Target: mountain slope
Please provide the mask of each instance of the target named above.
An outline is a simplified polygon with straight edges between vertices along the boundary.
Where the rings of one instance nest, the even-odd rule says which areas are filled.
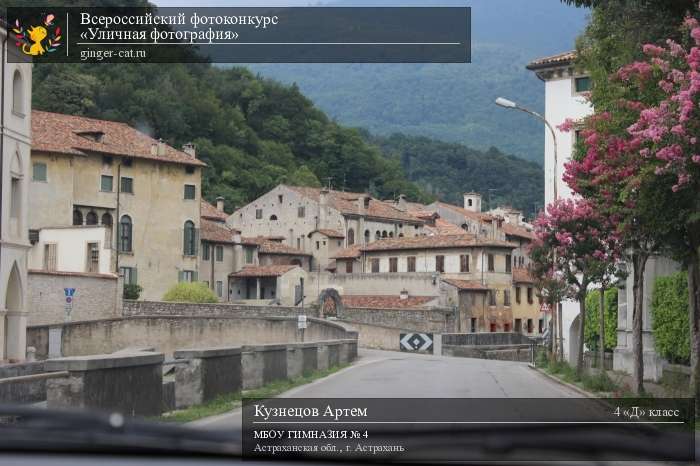
[[[524,66],[534,58],[574,48],[575,37],[584,26],[587,11],[561,5],[557,0],[473,0],[465,3],[472,7],[472,64],[258,64],[249,66],[253,71],[286,83],[294,83],[323,110],[342,123],[366,128],[377,134],[389,135],[395,132],[428,136],[485,150],[492,146],[525,159],[542,163],[544,128],[526,115],[501,109],[492,104],[497,96],[508,97],[536,110],[542,110],[544,105],[544,85]],[[450,0],[382,0],[381,6],[414,5],[465,5],[464,1]],[[336,5],[379,5],[361,0],[342,0]]]

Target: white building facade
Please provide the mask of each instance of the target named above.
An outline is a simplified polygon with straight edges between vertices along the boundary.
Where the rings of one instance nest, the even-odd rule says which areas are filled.
[[[29,248],[27,214],[30,149],[31,145],[31,96],[32,68],[15,46],[13,39],[7,40],[7,30],[0,28],[3,43],[1,62],[2,98],[0,114],[0,161],[1,165],[0,192],[0,304],[0,360],[11,361],[20,361],[26,358],[27,286],[27,252]]]
[[[578,131],[563,132],[557,127],[568,119],[579,121],[593,113],[593,108],[585,96],[590,87],[590,78],[576,71],[574,66],[575,52],[571,51],[548,57],[538,59],[530,63],[527,68],[533,71],[545,84],[545,119],[553,126],[556,137],[556,166],[555,162],[555,143],[548,128],[544,128],[545,136],[544,162],[545,182],[545,206],[555,201],[554,188],[556,181],[557,199],[572,197],[572,192],[563,179],[564,166],[571,158],[575,145]],[[562,311],[563,345],[565,357],[572,363],[576,363],[578,352],[578,339],[572,337],[578,335],[579,302],[568,300],[561,303]]]
[[[579,132],[574,124],[574,130],[566,132],[560,130],[556,127],[568,119],[579,121],[592,114],[594,110],[585,94],[590,88],[590,78],[575,68],[574,64],[576,53],[573,51],[539,59],[530,63],[527,68],[535,72],[545,84],[545,117],[549,123],[553,125],[556,136],[557,152],[556,173],[554,143],[549,130],[545,127],[545,206],[554,200],[554,183],[556,178],[558,198],[567,198],[572,196],[572,192],[562,178],[564,166],[571,158]],[[657,277],[671,274],[679,269],[677,264],[665,257],[651,257],[645,269],[643,316],[643,355],[645,371],[645,379],[658,381],[662,375],[664,362],[655,351],[652,330],[651,300],[654,282]],[[618,312],[617,345],[614,351],[613,369],[633,373],[632,336],[633,271],[628,266],[628,278],[618,291]],[[564,351],[570,362],[575,363],[578,355],[579,302],[566,301],[562,303],[563,317]]]

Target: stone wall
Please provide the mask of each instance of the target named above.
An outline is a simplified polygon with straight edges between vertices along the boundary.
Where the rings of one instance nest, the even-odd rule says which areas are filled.
[[[503,345],[530,344],[537,341],[519,333],[501,332],[495,332],[493,333],[459,333],[443,334],[442,339],[443,345],[472,346],[494,346]]]
[[[122,302],[122,289],[121,280],[114,276],[109,275],[66,273],[52,273],[36,271],[31,271],[28,275],[28,291],[27,295],[28,325],[37,325],[63,323],[67,320],[64,288],[76,288],[69,319],[73,321],[96,320],[117,317],[121,314]]]
[[[49,335],[52,330],[60,339],[61,356],[75,356],[112,353],[130,347],[153,347],[157,351],[170,354],[181,348],[190,348],[205,344],[210,347],[302,342],[302,334],[297,328],[297,317],[266,317],[262,318],[242,317],[210,317],[166,316],[160,317],[129,317],[96,321],[74,322],[51,326],[34,326],[27,329],[28,346],[35,346],[37,359],[47,358],[49,354]],[[356,338],[356,333],[347,331],[342,325],[314,318],[308,318],[303,337],[304,341],[320,341],[351,338]]]
[[[519,345],[487,346],[465,346],[445,345],[443,339],[442,354],[444,356],[465,357],[470,358],[499,360],[523,362],[532,362],[532,349],[534,345],[523,344]]]
[[[122,317],[137,316],[193,316],[202,317],[206,316],[217,317],[257,317],[280,316],[296,316],[303,313],[310,317],[318,317],[318,311],[312,308],[307,308],[280,306],[260,306],[220,303],[213,304],[205,303],[180,303],[157,301],[133,301],[125,300],[123,304]]]
[[[343,266],[338,274],[324,272],[316,274],[309,274],[307,288],[311,290],[331,288],[337,289],[340,294],[355,295],[398,295],[403,290],[409,290],[412,296],[440,296],[439,280],[435,280],[434,273],[361,273],[345,274]],[[359,263],[354,265],[359,269]]]
[[[344,308],[338,314],[338,319],[348,322],[352,324],[358,323],[370,325],[376,325],[408,329],[415,332],[453,332],[455,320],[453,311],[449,309],[417,310],[385,309],[372,309]]]
[[[129,354],[125,353],[114,355],[98,355],[82,357],[52,359],[46,362],[46,371],[64,371],[68,373],[66,377],[52,378],[47,381],[47,408],[68,408],[93,409],[115,411],[131,416],[151,416],[161,414],[163,405],[163,382],[162,365],[164,358],[163,353],[143,352]]]

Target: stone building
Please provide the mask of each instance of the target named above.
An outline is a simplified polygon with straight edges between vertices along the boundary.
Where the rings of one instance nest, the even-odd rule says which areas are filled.
[[[5,28],[0,28],[0,35],[2,39],[1,76],[3,88],[0,115],[0,297],[0,360],[20,361],[26,358],[27,286],[27,252],[30,246],[28,235],[28,204],[32,113],[31,108],[32,68],[28,58],[20,53]]]
[[[343,247],[368,243],[381,238],[410,237],[421,235],[424,222],[390,203],[375,199],[364,193],[343,192],[320,188],[281,185],[233,213],[227,220],[228,225],[242,232],[244,236],[280,237],[289,246],[313,255],[312,271],[322,270],[332,264],[328,258],[334,253],[328,247],[337,248],[340,239]]]
[[[536,292],[531,283],[521,290],[523,278],[522,270],[513,268],[512,253],[516,245],[503,240],[485,238],[463,232],[457,235],[442,235],[384,239],[364,245],[355,245],[340,251],[333,257],[337,262],[336,271],[337,276],[354,275],[359,277],[368,275],[387,276],[398,282],[406,281],[406,293],[415,294],[408,280],[412,275],[432,275],[433,283],[439,283],[439,292],[432,295],[440,298],[441,305],[455,308],[459,311],[458,332],[512,332],[517,328],[520,333],[536,334],[540,328],[539,322],[541,318],[539,305],[534,299]]]
[[[98,241],[98,249],[111,248],[114,252],[112,272],[123,275],[125,284],[138,284],[143,288],[141,299],[159,300],[169,288],[179,281],[194,281],[198,279],[201,181],[201,171],[205,164],[196,158],[194,147],[188,144],[180,151],[123,123],[46,112],[34,111],[32,117],[31,183],[28,227],[35,237],[42,237],[41,230],[77,226],[101,226],[108,230],[103,241]],[[35,256],[42,264],[52,262],[45,256],[53,251],[44,244]]]

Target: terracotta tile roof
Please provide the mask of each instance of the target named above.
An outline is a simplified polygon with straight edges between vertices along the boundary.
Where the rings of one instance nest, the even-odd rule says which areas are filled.
[[[378,240],[367,245],[362,249],[367,252],[374,251],[395,250],[418,249],[438,249],[467,247],[486,246],[513,248],[518,246],[505,241],[490,239],[478,238],[473,235],[463,233],[458,235],[447,235],[421,236],[409,238],[391,238]]]
[[[374,218],[413,223],[422,223],[422,221],[408,213],[401,211],[391,203],[371,198],[367,209],[360,209],[358,205],[358,199],[368,195],[360,193],[345,192],[330,190],[327,194],[327,204],[346,215],[364,215]],[[286,187],[314,201],[319,202],[320,200],[321,188],[290,186]]]
[[[463,229],[456,225],[440,218],[435,218],[435,226],[427,225],[423,228],[430,234],[435,235],[462,235],[466,232]]]
[[[264,241],[259,244],[259,253],[264,254],[292,255],[298,255],[311,256],[311,254],[305,252],[299,249],[278,242],[272,241]]]
[[[431,296],[410,296],[404,299],[397,295],[386,296],[372,295],[343,295],[341,298],[343,305],[348,308],[384,309],[416,309],[427,308],[426,304],[438,298]]]
[[[492,217],[488,214],[471,211],[455,205],[442,202],[435,203],[440,207],[446,208],[452,211],[464,216],[465,218],[469,218],[476,221],[491,221]]]
[[[442,281],[457,288],[461,290],[485,291],[489,289],[479,281],[475,280],[467,280],[451,279],[443,278]]]
[[[234,240],[233,236],[235,231],[227,226],[225,223],[210,220],[206,218],[200,218],[200,236],[202,240],[211,242],[222,243],[229,243],[233,244]]]
[[[533,284],[535,283],[535,279],[530,273],[528,269],[524,268],[513,268],[512,273],[513,278],[513,282],[518,283],[528,283]]]
[[[524,227],[519,225],[514,225],[509,223],[505,223],[501,226],[503,230],[506,235],[516,236],[530,240],[534,240],[535,236],[533,232]]]
[[[274,236],[257,236],[253,237],[242,237],[241,240],[242,244],[247,245],[260,245],[266,242],[278,242],[284,239],[282,236],[282,238]]]
[[[184,164],[198,166],[207,166],[204,162],[170,146],[164,144],[164,155],[153,155],[151,152],[153,144],[159,144],[157,140],[126,124],[118,122],[32,110],[32,150],[42,152],[77,155],[86,155],[92,152],[111,155],[125,156],[164,162]],[[89,137],[90,133],[103,135],[101,143]]]
[[[317,232],[322,234],[330,238],[345,238],[345,234],[342,232],[337,230],[329,229],[319,229],[313,231],[308,235],[310,235]]]
[[[528,69],[533,70],[545,68],[555,66],[567,65],[574,61],[576,57],[576,51],[569,51],[553,55],[544,57],[536,59],[530,62],[526,67]]]
[[[206,218],[212,220],[223,222],[227,221],[228,215],[224,212],[218,210],[215,206],[204,200],[201,200],[201,208],[200,215],[202,218]]]
[[[276,277],[281,276],[293,269],[299,267],[296,265],[269,265],[265,266],[248,266],[237,272],[229,274],[230,277]]]
[[[342,249],[337,251],[335,255],[330,258],[332,259],[349,259],[356,258],[360,257],[361,253],[361,245],[354,245],[347,248]]]

